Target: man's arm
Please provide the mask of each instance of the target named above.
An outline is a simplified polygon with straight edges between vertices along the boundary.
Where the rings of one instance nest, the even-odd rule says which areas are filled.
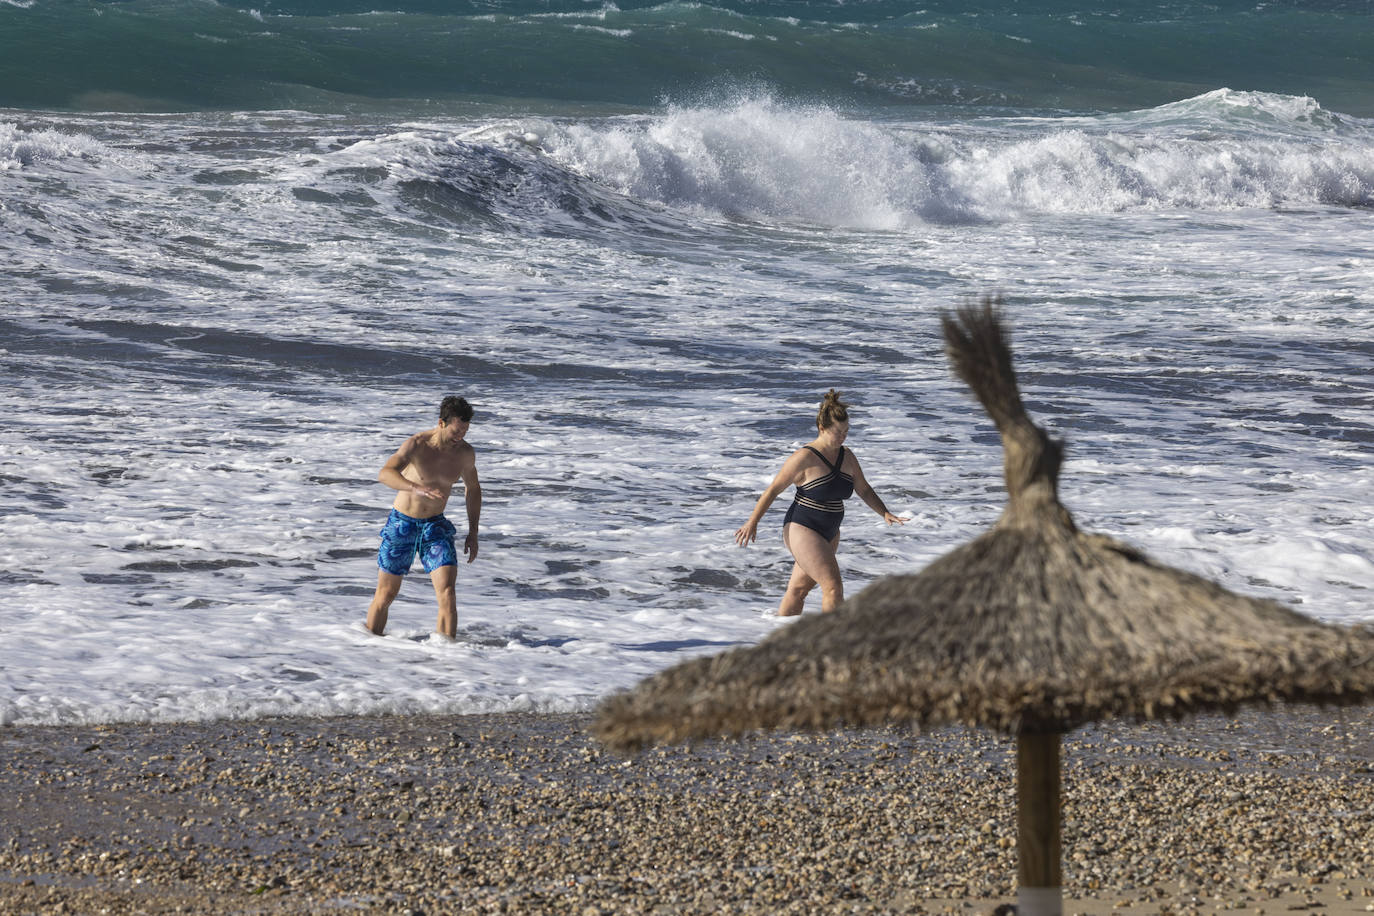
[[[444,495],[432,488],[419,485],[405,477],[401,472],[411,463],[415,440],[415,436],[405,442],[385,463],[379,472],[377,479],[388,487],[401,492],[408,492],[429,498],[442,499]]]
[[[478,528],[481,509],[481,491],[474,459],[466,465],[462,473],[468,522],[468,532],[464,544],[464,550],[470,564],[476,557],[478,550]]]

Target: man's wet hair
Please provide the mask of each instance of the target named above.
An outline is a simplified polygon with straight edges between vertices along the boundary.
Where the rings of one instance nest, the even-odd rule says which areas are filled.
[[[470,422],[474,412],[472,406],[463,397],[449,396],[444,398],[440,405],[439,416],[441,423],[446,423],[455,418],[459,419],[465,422]]]

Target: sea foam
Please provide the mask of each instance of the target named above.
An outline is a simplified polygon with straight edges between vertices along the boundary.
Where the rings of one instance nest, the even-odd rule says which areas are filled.
[[[1082,528],[1118,536],[1164,561],[1334,622],[1370,621],[1371,362],[1374,268],[1366,207],[1322,201],[1312,163],[1365,155],[1364,124],[1293,102],[1294,117],[1270,127],[1213,98],[1166,113],[869,119],[833,108],[754,98],[631,114],[423,118],[293,113],[7,117],[11,147],[29,150],[0,187],[4,284],[0,328],[0,601],[0,721],[13,724],[204,719],[228,716],[590,709],[605,695],[683,659],[756,642],[787,623],[772,616],[792,566],[778,531],[786,497],[766,515],[757,544],[742,550],[732,537],[788,454],[810,438],[819,395],[836,386],[854,406],[850,445],[887,505],[910,520],[893,528],[851,500],[839,557],[850,594],[882,575],[913,571],[995,523],[1004,501],[997,433],[947,367],[938,335],[939,311],[989,292],[1005,293],[1027,408],[1069,447],[1060,494]],[[460,568],[459,640],[433,639],[434,594],[421,571],[405,584],[381,639],[360,628],[376,577],[377,536],[392,496],[374,475],[405,437],[432,424],[439,396],[468,395],[484,498],[479,559]]]

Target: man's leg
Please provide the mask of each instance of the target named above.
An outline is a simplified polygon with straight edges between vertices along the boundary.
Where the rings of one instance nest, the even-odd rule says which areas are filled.
[[[436,632],[450,639],[456,638],[456,577],[457,569],[456,565],[444,565],[434,570],[430,575],[435,590],[438,607],[438,614]]]
[[[397,595],[404,578],[379,569],[377,588],[367,613],[366,627],[376,635],[383,635],[387,620],[389,607]]]

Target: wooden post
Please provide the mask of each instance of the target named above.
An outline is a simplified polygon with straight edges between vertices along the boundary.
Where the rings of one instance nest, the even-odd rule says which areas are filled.
[[[1060,735],[1056,733],[1019,735],[1017,759],[1017,807],[1019,878],[1017,916],[1059,916],[1062,912],[1060,843],[1061,812],[1060,807]]]

